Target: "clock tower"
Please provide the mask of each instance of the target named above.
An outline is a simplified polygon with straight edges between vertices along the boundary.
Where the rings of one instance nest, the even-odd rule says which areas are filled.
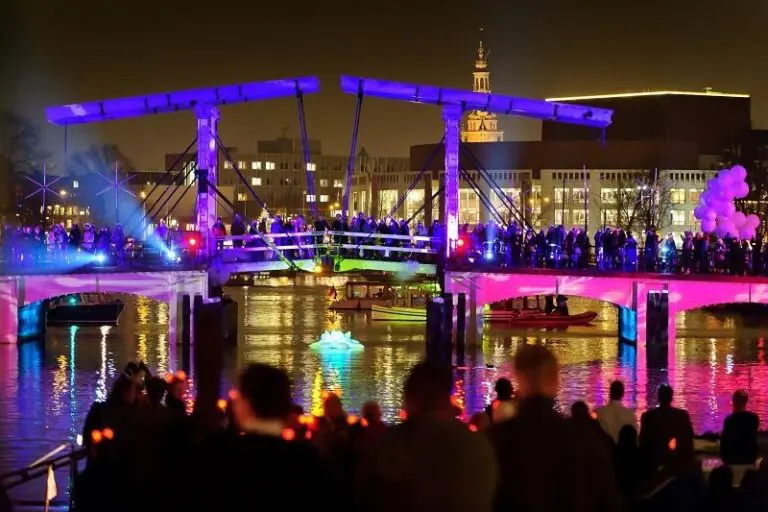
[[[461,137],[462,141],[472,143],[495,142],[503,141],[503,131],[499,131],[497,115],[491,113],[474,110],[468,116]],[[490,73],[488,70],[488,57],[490,52],[485,48],[481,39],[478,47],[473,76],[474,80],[473,85],[473,91],[478,93],[491,94],[490,77]]]

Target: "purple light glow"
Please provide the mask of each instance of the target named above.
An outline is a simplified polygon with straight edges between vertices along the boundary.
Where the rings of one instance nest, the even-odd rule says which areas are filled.
[[[343,75],[340,80],[343,93],[357,95],[360,90],[367,96],[426,104],[439,105],[458,105],[464,110],[475,110],[547,120],[599,128],[605,128],[611,124],[613,111],[609,109],[591,107],[566,103],[559,103],[494,94],[490,94],[461,90],[367,78],[349,76]]]
[[[222,86],[203,89],[196,89],[132,97],[50,107],[46,108],[46,116],[49,122],[56,125],[80,124],[113,120],[155,114],[169,113],[192,109],[200,104],[217,105],[227,105],[293,96],[299,91],[305,94],[319,93],[320,85],[317,77],[300,77],[287,79]]]

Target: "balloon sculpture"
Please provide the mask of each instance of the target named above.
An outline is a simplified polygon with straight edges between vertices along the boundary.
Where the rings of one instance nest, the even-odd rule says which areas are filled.
[[[694,216],[701,221],[701,230],[705,233],[715,233],[721,237],[730,236],[748,240],[754,238],[761,221],[758,216],[754,214],[746,215],[742,212],[736,210],[734,199],[740,199],[745,197],[749,194],[750,188],[746,182],[747,172],[743,166],[737,165],[729,169],[722,169],[715,178],[708,180],[706,190],[700,195],[700,203],[694,210]]]

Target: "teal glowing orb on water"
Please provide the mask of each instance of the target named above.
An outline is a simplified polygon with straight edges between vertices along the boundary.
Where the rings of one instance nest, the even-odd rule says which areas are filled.
[[[311,350],[341,352],[351,352],[364,350],[364,346],[358,341],[351,337],[351,332],[344,332],[336,330],[332,331],[325,331],[317,342],[310,344]]]

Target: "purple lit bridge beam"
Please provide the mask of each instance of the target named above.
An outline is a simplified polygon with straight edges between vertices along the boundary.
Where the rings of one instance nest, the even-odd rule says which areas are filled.
[[[447,233],[446,254],[458,238],[459,182],[459,149],[461,118],[464,111],[475,110],[559,122],[604,129],[612,123],[613,110],[578,105],[569,103],[561,103],[461,90],[367,78],[348,76],[341,76],[341,89],[346,94],[367,96],[400,101],[442,106],[445,131],[445,210],[443,214]]]
[[[197,226],[201,233],[204,250],[212,250],[215,244],[210,243],[210,229],[217,217],[215,195],[208,190],[217,186],[217,147],[216,143],[218,124],[220,117],[219,106],[261,101],[317,93],[319,89],[319,81],[315,76],[286,79],[153,94],[124,98],[65,105],[46,108],[47,120],[56,125],[65,126],[108,121],[120,119],[193,110],[197,119],[197,176],[198,180],[197,215]]]

